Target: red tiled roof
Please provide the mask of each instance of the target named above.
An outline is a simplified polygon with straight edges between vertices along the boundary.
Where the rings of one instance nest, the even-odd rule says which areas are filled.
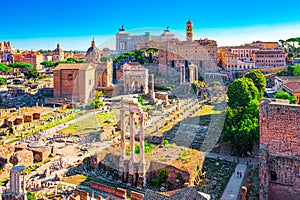
[[[293,92],[300,92],[300,82],[291,82],[284,84],[283,87],[288,89],[289,90]]]

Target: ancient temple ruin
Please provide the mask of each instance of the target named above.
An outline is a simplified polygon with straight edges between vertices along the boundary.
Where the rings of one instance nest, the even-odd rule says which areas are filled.
[[[121,104],[121,122],[120,126],[121,130],[121,152],[119,166],[119,173],[118,177],[119,181],[121,181],[132,185],[141,188],[146,185],[145,171],[145,164],[146,166],[144,151],[144,114],[140,105],[137,99],[122,99]],[[139,132],[140,154],[140,158],[138,162],[136,162],[134,148],[135,150],[135,136],[134,117],[139,115]],[[128,160],[126,157],[125,150],[126,146],[126,142],[125,131],[126,130],[125,123],[125,112],[129,112],[130,147],[130,157]]]
[[[25,168],[22,164],[22,166],[14,166],[10,171],[10,185],[9,189],[4,190],[3,194],[2,195],[2,199],[9,200],[24,200],[26,199],[25,180]],[[23,181],[21,176],[23,173]]]

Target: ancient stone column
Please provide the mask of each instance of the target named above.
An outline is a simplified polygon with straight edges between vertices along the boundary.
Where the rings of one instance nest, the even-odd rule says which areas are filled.
[[[183,84],[185,84],[185,66],[183,66]]]
[[[121,157],[125,158],[125,134],[124,119],[124,110],[121,110],[120,122],[121,136]]]
[[[137,186],[141,188],[145,186],[146,185],[145,170],[145,166],[144,143],[144,115],[142,111],[140,114],[140,132],[139,136],[140,142],[140,153],[139,170],[139,174]]]
[[[182,66],[180,66],[180,86],[182,83]]]
[[[154,74],[151,74],[151,97],[154,101],[155,100],[155,96],[154,87]]]
[[[190,83],[193,83],[194,79],[194,71],[192,65],[190,68],[189,66],[190,76]]]
[[[135,157],[134,153],[135,143],[134,126],[134,112],[130,112],[130,154],[129,167],[128,184],[134,184],[134,171]]]
[[[130,160],[134,162],[135,159],[134,154],[135,143],[134,126],[134,112],[130,112]]]
[[[198,66],[195,66],[195,70],[196,72],[195,73],[196,79],[198,82],[199,77],[198,79]]]
[[[125,165],[124,161],[125,163],[125,127],[124,120],[125,122],[124,115],[124,111],[121,107],[120,118],[120,123],[121,139],[121,150],[120,155],[119,168],[118,177],[119,181],[123,181],[124,177]],[[121,102],[122,104],[122,99]]]

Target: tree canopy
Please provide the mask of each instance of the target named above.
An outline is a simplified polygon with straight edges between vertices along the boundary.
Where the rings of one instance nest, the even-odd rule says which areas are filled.
[[[7,79],[3,77],[0,77],[0,85],[4,85],[7,84]]]
[[[55,67],[60,63],[58,62],[45,61],[41,63],[40,64],[46,67]]]
[[[294,67],[293,75],[296,76],[300,76],[300,65],[299,64]]]
[[[264,75],[260,70],[256,69],[255,70],[251,70],[251,71],[245,74],[246,79],[247,78],[250,78],[253,82],[257,88],[260,93],[263,93],[265,91],[266,87],[266,79]]]
[[[258,90],[251,79],[247,78],[239,78],[229,85],[227,94],[228,96],[228,104],[231,108],[244,107],[248,106],[252,100],[255,100],[258,96]]]
[[[12,68],[7,66],[4,64],[0,63],[0,71],[3,72],[8,72],[12,70]]]
[[[23,62],[13,62],[15,63],[11,63],[8,67],[15,68],[23,68],[32,69],[33,67],[33,65],[29,63]]]
[[[290,95],[290,94],[281,90],[282,91],[279,91],[276,95],[275,93],[274,98],[280,99],[284,99],[289,100],[290,105],[291,104],[294,104],[296,101],[295,97]]]
[[[30,69],[32,70],[25,71],[24,74],[27,79],[36,79],[40,78],[41,75],[40,72],[39,72],[35,69]]]
[[[244,152],[250,150],[255,142],[259,139],[259,105],[260,93],[253,80],[255,80],[257,85],[261,86],[261,91],[265,87],[263,83],[262,78],[258,72],[247,73],[247,77],[251,77],[252,79],[244,77],[236,79],[234,82],[229,85],[227,93],[228,99],[228,106],[226,112],[226,117],[225,122],[222,133],[222,137],[223,141],[232,143],[235,148],[240,152]]]

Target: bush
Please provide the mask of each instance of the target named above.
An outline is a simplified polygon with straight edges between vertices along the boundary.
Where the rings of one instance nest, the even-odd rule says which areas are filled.
[[[276,95],[275,93],[274,98],[281,99],[285,99],[289,100],[290,105],[291,104],[295,104],[296,100],[294,96],[292,96],[288,93],[281,90],[282,91],[279,91]]]
[[[160,178],[156,177],[157,178],[152,178],[151,180],[151,184],[150,182],[151,186],[158,187],[160,186]]]
[[[169,141],[168,140],[164,140],[163,143],[164,145],[168,145],[169,143]]]
[[[30,192],[27,192],[26,197],[27,195],[27,200],[35,200],[35,196]]]
[[[165,168],[160,169],[158,170],[158,174],[160,178],[160,180],[161,182],[165,182],[167,180],[168,176],[168,170]]]
[[[144,105],[144,101],[139,95],[137,98],[139,103],[140,103],[141,106]]]
[[[7,79],[3,77],[0,77],[0,85],[4,85],[7,84]]]

